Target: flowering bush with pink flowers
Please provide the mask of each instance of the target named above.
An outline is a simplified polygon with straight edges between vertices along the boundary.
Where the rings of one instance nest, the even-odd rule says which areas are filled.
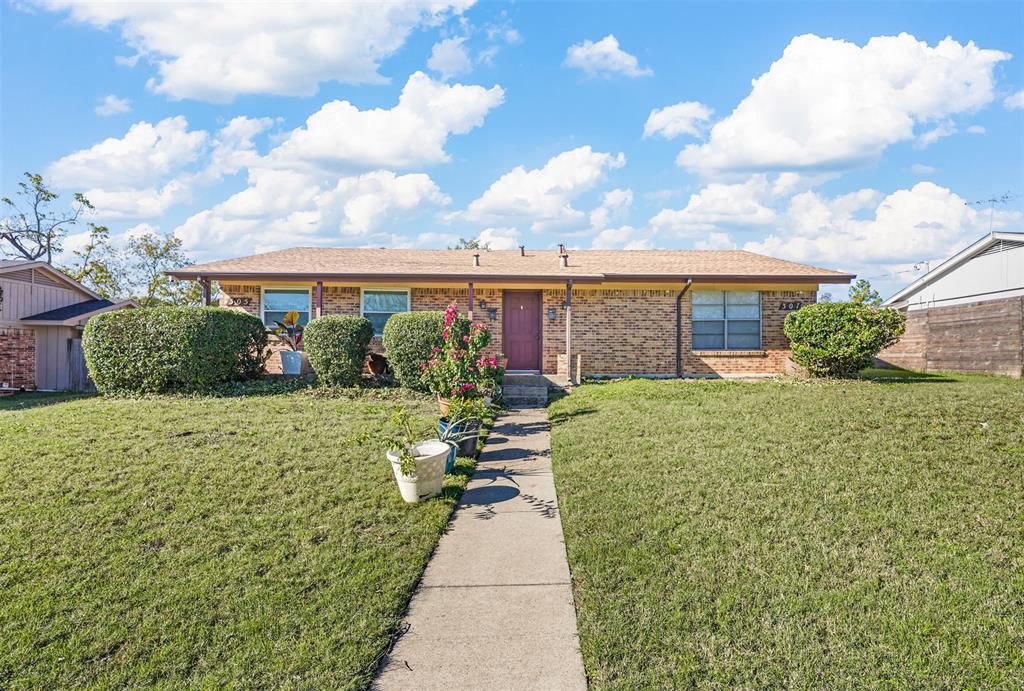
[[[486,325],[471,321],[459,315],[457,303],[452,302],[445,311],[441,345],[434,347],[432,357],[421,365],[423,371],[422,378],[431,392],[443,399],[468,399],[482,395],[481,361],[487,359],[480,356],[480,352],[490,343],[491,335]]]

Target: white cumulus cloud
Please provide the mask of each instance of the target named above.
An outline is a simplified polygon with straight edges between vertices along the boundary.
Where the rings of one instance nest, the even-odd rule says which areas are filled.
[[[653,75],[653,69],[640,67],[637,58],[621,49],[618,41],[614,35],[610,34],[596,42],[588,39],[579,44],[573,44],[568,48],[564,66],[580,69],[590,77],[610,77],[618,75],[634,78]]]
[[[590,146],[584,146],[553,156],[543,167],[529,170],[520,165],[500,177],[478,198],[470,203],[467,209],[451,217],[476,222],[503,222],[528,221],[534,231],[570,224],[584,219],[587,214],[572,207],[571,202],[580,195],[590,189],[605,177],[606,171],[625,166],[625,156],[593,151]]]
[[[494,250],[508,250],[515,249],[521,244],[518,230],[513,227],[490,227],[481,231],[477,238],[480,243]]]
[[[65,187],[98,187],[145,186],[197,159],[207,141],[208,133],[202,130],[188,131],[188,121],[182,115],[162,120],[155,124],[144,121],[133,124],[122,138],[109,138],[95,145],[60,158],[49,167],[48,176],[55,185]]]
[[[988,231],[989,211],[980,212],[966,205],[963,199],[948,189],[929,182],[921,182],[908,189],[901,189],[885,196],[876,190],[866,189],[829,199],[811,191],[796,195],[790,201],[781,230],[760,241],[747,243],[743,249],[800,261],[826,263],[837,266],[847,266],[855,262],[866,264],[894,264],[901,261],[911,262],[947,256],[957,248]],[[993,227],[997,229],[1020,222],[1022,214],[1016,211],[1004,211],[993,214]]]
[[[433,80],[420,71],[410,76],[400,95],[397,105],[389,109],[380,108],[361,110],[348,101],[332,101],[325,104],[300,127],[291,132],[285,141],[271,153],[268,164],[289,167],[301,162],[318,165],[368,169],[377,168],[407,168],[449,161],[444,145],[450,135],[466,133],[482,124],[488,112],[504,101],[504,90],[499,86],[485,88],[477,85],[447,84]]]
[[[850,42],[809,35],[795,37],[768,71],[753,81],[752,91],[731,113],[712,127],[707,143],[687,145],[678,156],[679,165],[709,174],[719,172],[819,169],[838,169],[877,158],[887,146],[916,137],[915,128],[944,122],[956,114],[972,112],[994,99],[994,66],[1011,57],[1007,52],[980,48],[971,42],[963,45],[949,37],[931,46],[908,35],[873,37],[862,47]]]
[[[427,174],[419,173],[400,175],[390,171],[372,171],[361,175],[330,178],[301,171],[254,168],[250,170],[249,187],[211,208],[193,215],[174,231],[189,250],[212,252],[222,255],[244,254],[299,245],[333,245],[380,240],[390,244],[395,238],[390,232],[393,225],[449,203],[449,199]]]
[[[427,63],[428,68],[440,74],[443,80],[447,80],[454,76],[467,73],[472,69],[472,62],[465,44],[466,37],[454,37],[442,40],[434,45]]]
[[[70,19],[105,29],[116,30],[136,53],[154,65],[159,75],[148,83],[154,91],[176,99],[187,98],[226,103],[243,94],[270,94],[308,97],[316,92],[320,82],[331,80],[349,84],[379,84],[388,81],[377,71],[381,61],[396,52],[415,28],[437,24],[469,7],[473,0],[408,0],[380,3],[358,2],[108,2],[101,0],[43,0],[43,5],[51,10],[67,12]],[[133,65],[133,57],[121,58],[120,64]]]
[[[1004,106],[1008,109],[1024,109],[1024,90],[1020,90],[1009,96],[1004,99]]]
[[[713,113],[712,109],[699,102],[689,101],[661,108],[652,110],[644,126],[644,139],[657,135],[667,139],[672,139],[684,134],[696,137],[701,135],[704,123],[710,119]]]
[[[98,115],[106,117],[131,111],[131,102],[128,98],[123,98],[110,94],[104,97],[100,103],[94,108],[94,112]]]
[[[772,206],[772,187],[765,175],[756,175],[743,183],[733,184],[711,183],[689,198],[687,205],[681,209],[663,209],[650,219],[649,224],[655,232],[678,237],[697,237],[720,227],[763,227],[776,223],[777,215]]]

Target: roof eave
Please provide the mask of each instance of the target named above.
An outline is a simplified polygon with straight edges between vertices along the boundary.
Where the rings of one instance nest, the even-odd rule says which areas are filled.
[[[178,280],[259,281],[302,282],[333,281],[379,283],[401,283],[414,282],[437,283],[468,282],[481,283],[545,283],[560,284],[571,279],[575,283],[597,283],[612,282],[651,283],[682,282],[690,279],[703,282],[766,283],[796,283],[839,284],[851,282],[856,276],[852,274],[790,275],[726,274],[547,274],[496,275],[462,274],[369,274],[314,272],[290,273],[226,272],[180,269],[164,272],[169,276]]]

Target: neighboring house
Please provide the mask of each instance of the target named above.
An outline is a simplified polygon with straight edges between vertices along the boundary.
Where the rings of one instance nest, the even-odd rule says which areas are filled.
[[[134,306],[130,301],[112,303],[44,262],[16,260],[0,260],[0,390],[89,390],[93,387],[85,369],[81,348],[81,333],[85,323],[91,316],[102,312]]]
[[[906,333],[898,344],[878,355],[881,363],[910,369],[992,373],[1021,377],[1024,373],[1024,232],[996,232],[985,236],[944,262],[886,301],[885,305],[905,311],[907,318]]]
[[[361,314],[370,319],[378,336],[390,314],[412,310],[441,310],[451,301],[492,330],[492,351],[505,354],[510,370],[574,376],[577,364],[584,375],[745,376],[776,374],[784,370],[791,346],[782,331],[785,314],[815,300],[820,283],[849,283],[852,275],[739,251],[501,251],[296,248],[198,265],[168,272],[174,278],[200,281],[209,297],[211,281],[219,282],[220,304],[260,316],[268,325],[290,310],[297,310],[304,322],[323,314]],[[279,371],[279,358],[273,357],[267,368]]]

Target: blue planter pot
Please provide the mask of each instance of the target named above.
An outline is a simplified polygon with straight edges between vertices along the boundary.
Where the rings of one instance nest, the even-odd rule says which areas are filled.
[[[469,457],[475,456],[477,449],[480,427],[480,421],[476,420],[452,426],[446,418],[440,418],[438,426],[439,434],[443,434],[450,427],[454,427],[453,433],[461,435],[466,434],[470,435],[457,443],[457,451],[458,455]]]
[[[457,449],[455,445],[450,444],[449,454],[446,461],[445,468],[445,473],[448,474],[452,473],[454,470],[457,454]]]

